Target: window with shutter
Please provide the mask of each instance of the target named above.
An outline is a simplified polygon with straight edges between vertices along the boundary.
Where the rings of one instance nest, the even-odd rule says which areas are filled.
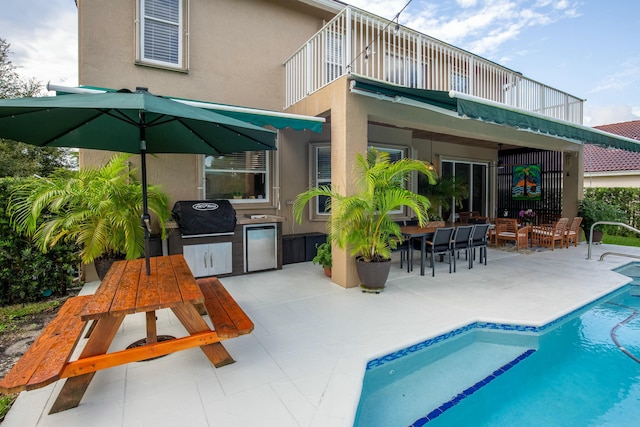
[[[312,185],[316,187],[326,185],[331,186],[331,146],[325,143],[314,144],[313,157],[313,177],[315,181]],[[370,148],[375,148],[380,151],[384,151],[388,153],[391,162],[397,161],[408,156],[409,147],[401,147],[399,148],[369,144]],[[330,212],[326,208],[327,197],[317,197],[314,203],[314,216],[320,216],[324,217],[328,216]],[[393,214],[401,214],[403,210],[392,211]]]
[[[252,151],[227,154],[220,156],[209,156],[205,157],[204,171],[205,175],[205,199],[229,199],[240,203],[244,202],[269,201],[269,153],[265,151]]]
[[[183,0],[140,0],[139,36],[140,40],[140,58],[142,62],[176,68],[183,68],[185,62],[183,56],[183,25],[184,19],[183,14]]]

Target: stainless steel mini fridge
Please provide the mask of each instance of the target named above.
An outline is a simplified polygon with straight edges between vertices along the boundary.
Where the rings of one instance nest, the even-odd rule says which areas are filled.
[[[277,241],[276,224],[258,224],[254,225],[245,225],[243,241],[244,245],[244,271],[247,272],[257,271],[277,268]]]

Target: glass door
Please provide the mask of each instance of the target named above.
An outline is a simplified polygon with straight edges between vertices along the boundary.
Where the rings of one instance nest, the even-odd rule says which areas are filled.
[[[449,202],[449,206],[443,206],[442,211],[442,217],[444,220],[454,222],[459,220],[459,212],[474,212],[474,215],[484,216],[488,216],[488,196],[489,192],[488,183],[488,164],[465,161],[458,161],[444,160],[442,163],[442,178],[454,178],[456,185],[461,184],[465,187],[464,196],[458,200],[453,196]]]

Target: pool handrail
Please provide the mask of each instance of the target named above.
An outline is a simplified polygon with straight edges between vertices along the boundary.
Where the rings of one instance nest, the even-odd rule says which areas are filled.
[[[598,221],[591,225],[590,230],[588,245],[588,252],[587,259],[591,260],[591,249],[593,241],[593,231],[595,226],[600,224],[621,226],[637,233],[640,234],[640,230],[639,230],[624,223],[619,222],[603,221]],[[605,256],[610,254],[620,256],[627,256],[633,258],[640,258],[636,255],[619,253],[610,252],[606,252],[601,255],[600,260],[601,262]]]

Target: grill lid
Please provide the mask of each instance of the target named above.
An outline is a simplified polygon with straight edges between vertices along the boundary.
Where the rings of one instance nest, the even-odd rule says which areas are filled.
[[[195,201],[179,201],[175,203],[172,212],[173,216],[183,235],[195,235],[234,232],[236,224],[236,211],[228,200],[197,200]]]

